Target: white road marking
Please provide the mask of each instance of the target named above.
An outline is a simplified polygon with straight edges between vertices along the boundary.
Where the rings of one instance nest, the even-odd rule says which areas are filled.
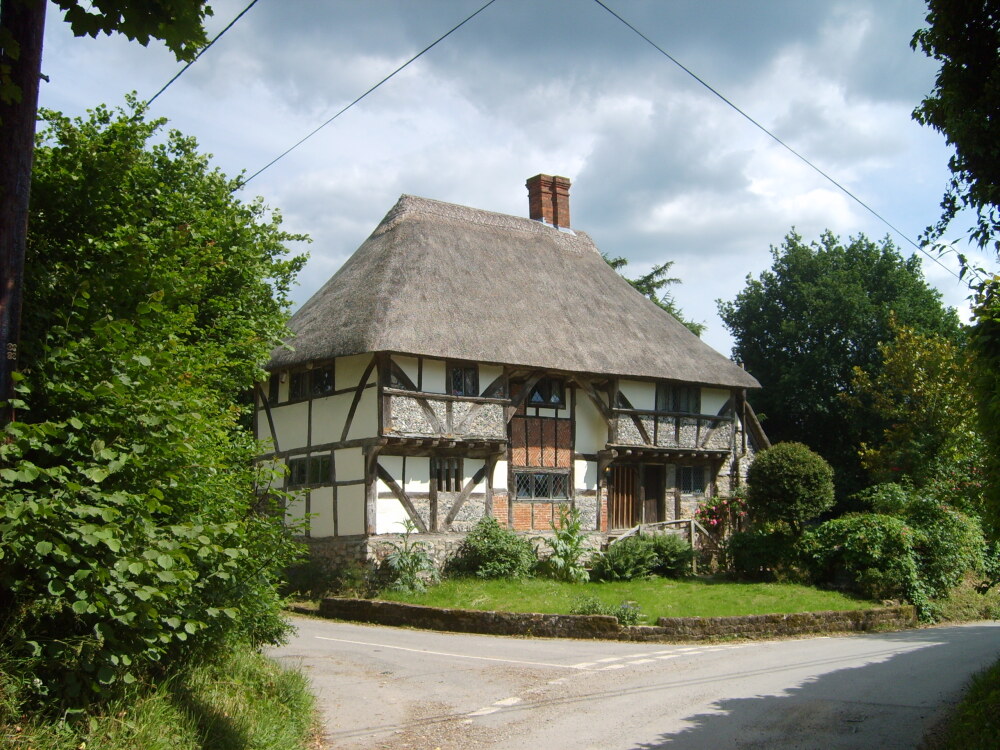
[[[561,664],[531,661],[506,659],[491,657],[477,656],[403,647],[385,644],[333,638],[320,636],[314,636],[318,639],[329,641],[347,643],[355,645],[362,645],[432,655],[496,662],[566,669],[580,670],[577,666]]]
[[[509,706],[518,704],[522,702],[522,698],[514,696],[496,701],[493,705],[502,706]]]
[[[643,659],[633,660],[629,661],[628,665],[635,665],[654,662],[656,659],[650,659]]]
[[[596,663],[603,663],[617,661],[627,657],[609,657],[605,658],[596,660]]]

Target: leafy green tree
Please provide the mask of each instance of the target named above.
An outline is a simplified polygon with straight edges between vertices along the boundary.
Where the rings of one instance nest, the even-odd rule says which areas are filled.
[[[798,234],[790,232],[780,247],[772,247],[773,266],[757,278],[747,277],[746,286],[732,302],[718,301],[720,316],[735,340],[733,354],[764,386],[755,397],[755,406],[766,418],[765,427],[772,441],[801,441],[827,459],[835,468],[839,493],[844,497],[864,485],[865,475],[858,456],[859,444],[877,444],[887,424],[876,412],[843,398],[850,391],[856,367],[875,378],[883,368],[878,344],[893,340],[889,320],[894,313],[899,324],[955,342],[960,336],[960,327],[955,310],[943,307],[940,296],[923,278],[918,257],[903,258],[888,238],[877,244],[860,235],[845,243],[828,231],[816,242],[806,244]]]
[[[258,446],[243,424],[248,405],[239,398],[261,377],[261,364],[284,331],[288,288],[303,259],[285,259],[285,244],[299,238],[281,231],[280,220],[257,201],[244,203],[232,194],[237,184],[210,167],[192,140],[173,132],[158,142],[162,121],[145,122],[136,103],[126,110],[99,109],[75,121],[47,111],[36,160],[27,285],[33,303],[26,312],[27,347],[17,406],[22,419],[6,425],[0,445],[0,672],[0,693],[20,685],[23,706],[82,704],[113,694],[124,684],[174,670],[192,659],[210,656],[235,638],[255,646],[279,641],[285,630],[276,585],[281,569],[298,556],[278,515],[259,512],[271,477],[253,462]]]
[[[990,247],[1000,256],[1000,157],[996,145],[1000,138],[1000,123],[996,114],[1000,106],[1000,15],[993,0],[968,0],[961,2],[928,0],[927,27],[916,31],[911,44],[941,63],[933,91],[912,114],[916,120],[941,132],[955,151],[948,163],[952,174],[943,199],[941,219],[925,233],[929,242],[940,242],[947,228],[964,208],[974,213],[975,220],[968,237],[982,249]],[[975,384],[982,434],[987,443],[991,476],[1000,476],[1000,395],[1000,274],[969,268],[961,255],[964,274],[972,270],[970,285],[974,294],[974,320],[970,340],[974,363]],[[1000,530],[1000,482],[991,482],[991,526]]]
[[[877,442],[860,446],[862,464],[875,481],[882,482],[907,478],[919,486],[924,486],[948,467],[975,458],[979,441],[976,429],[975,404],[971,389],[971,372],[967,349],[941,336],[920,334],[912,328],[900,325],[893,317],[890,321],[891,340],[877,345],[882,361],[879,371],[873,375],[856,366],[851,390],[859,408],[869,407],[888,425]]]
[[[673,264],[673,260],[655,266],[646,274],[635,279],[631,279],[624,275],[622,269],[629,263],[625,257],[611,257],[605,253],[601,257],[638,291],[674,317],[700,338],[706,327],[705,325],[686,318],[683,314],[672,295],[666,288],[673,284],[681,283],[679,278],[666,276]]]

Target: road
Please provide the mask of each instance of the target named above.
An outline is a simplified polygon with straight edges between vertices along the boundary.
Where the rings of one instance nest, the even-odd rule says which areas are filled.
[[[340,623],[296,616],[297,634],[289,644],[271,652],[279,662],[303,668],[311,679],[324,719],[328,747],[355,750],[411,748],[422,750],[496,749],[597,750],[812,748],[916,748],[925,733],[959,697],[970,676],[1000,657],[1000,623],[982,623],[890,633],[705,645],[649,644],[463,635]]]

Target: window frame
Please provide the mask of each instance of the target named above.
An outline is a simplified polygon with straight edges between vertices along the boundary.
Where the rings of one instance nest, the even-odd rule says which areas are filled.
[[[678,485],[682,494],[705,494],[707,485],[705,466],[682,466],[678,467],[679,479]]]
[[[453,396],[479,397],[480,393],[479,372],[478,363],[448,362],[446,366],[448,393]],[[457,372],[462,372],[462,392],[455,388],[455,376]]]
[[[334,368],[332,364],[309,370],[308,387],[308,392],[311,397],[324,397],[333,393],[335,389],[334,374]],[[321,382],[321,378],[325,380],[325,384]]]
[[[544,377],[539,379],[529,392],[525,403],[526,407],[556,409],[565,408],[566,404],[566,386],[565,382],[562,378],[550,377]],[[558,386],[558,401],[552,401],[552,396],[553,386]],[[534,401],[533,396],[537,393],[542,396],[542,401]]]
[[[288,401],[296,401],[308,398],[308,385],[307,370],[292,371],[289,375]]]
[[[429,473],[430,487],[436,492],[461,492],[464,484],[464,462],[461,456],[430,456]]]
[[[331,474],[332,462],[332,457],[330,453],[318,453],[313,455],[299,456],[288,459],[287,488],[292,489],[328,485],[332,484]]]
[[[536,469],[520,469],[514,471],[514,491],[516,501],[543,502],[553,502],[568,501],[571,495],[570,476],[570,471],[540,471]],[[529,477],[527,489],[531,494],[524,494],[520,485],[523,477]],[[541,482],[548,486],[547,495],[538,492]],[[563,485],[564,495],[558,492],[557,479]]]
[[[686,414],[701,414],[701,386],[681,385],[665,382],[658,382],[656,386],[655,403],[655,411],[663,413]]]

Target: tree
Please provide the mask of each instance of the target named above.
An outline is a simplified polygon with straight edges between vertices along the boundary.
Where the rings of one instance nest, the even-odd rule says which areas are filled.
[[[956,151],[948,161],[952,176],[943,198],[941,219],[925,233],[928,241],[938,243],[960,209],[970,209],[977,219],[969,232],[970,239],[981,248],[991,247],[1000,256],[1000,157],[996,145],[1000,138],[1000,11],[993,0],[966,0],[959,2],[928,0],[927,28],[917,30],[910,44],[941,63],[933,91],[912,114],[916,120],[941,132]],[[982,434],[987,444],[992,477],[1000,475],[1000,389],[1000,275],[979,269],[969,269],[962,256],[963,274],[972,270],[970,285],[973,291],[974,322],[970,337],[974,366],[974,380]],[[993,527],[1000,530],[1000,482],[994,481],[990,489]]]
[[[772,247],[773,266],[755,279],[749,276],[745,287],[732,302],[718,301],[720,316],[735,340],[733,355],[761,382],[762,390],[755,398],[758,410],[766,417],[765,427],[773,441],[801,441],[827,459],[836,471],[839,495],[844,498],[864,485],[864,474],[857,454],[860,443],[876,444],[887,425],[884,419],[871,410],[843,398],[850,391],[856,367],[875,378],[882,369],[879,343],[893,340],[889,322],[893,312],[900,324],[953,341],[961,335],[955,310],[942,307],[940,296],[923,278],[918,257],[902,258],[890,240],[875,243],[860,235],[844,243],[827,231],[818,242],[807,244],[793,231],[780,247]]]
[[[72,120],[47,111],[35,162],[27,286],[34,302],[24,320],[32,345],[25,353],[17,404],[23,419],[6,424],[0,448],[0,671],[0,692],[20,685],[24,707],[86,702],[113,694],[122,684],[174,670],[187,660],[208,657],[234,639],[257,645],[278,641],[285,630],[275,580],[297,553],[277,515],[257,512],[270,479],[254,462],[258,444],[242,423],[249,407],[241,398],[262,375],[261,365],[284,332],[289,287],[304,259],[284,257],[291,236],[259,200],[245,204],[232,194],[239,183],[210,168],[192,140],[172,131],[160,140],[161,121],[145,122],[140,104],[119,111],[96,108],[88,118]]]
[[[679,278],[670,278],[666,275],[672,266],[673,260],[654,266],[650,272],[636,279],[629,279],[621,270],[629,263],[625,257],[611,257],[607,254],[601,253],[604,260],[638,291],[674,317],[696,335],[700,337],[706,328],[705,324],[696,322],[685,317],[671,294],[663,288],[670,285],[682,283]]]
[[[877,442],[860,445],[862,464],[876,482],[897,481],[904,478],[922,487],[955,465],[968,464],[974,461],[979,440],[976,430],[975,403],[972,393],[968,350],[941,336],[920,334],[911,327],[901,326],[894,316],[890,320],[890,340],[879,344],[878,349],[882,362],[878,372],[873,375],[856,366],[850,396],[858,409],[869,408],[888,425]]]
[[[0,424],[14,417],[8,402],[13,394],[13,374],[18,366],[22,299],[22,284],[29,205],[29,192],[45,18],[46,0],[8,0],[0,6]],[[56,0],[76,35],[119,32],[145,45],[152,38],[162,39],[178,59],[192,59],[206,40],[203,21],[212,11],[202,0],[69,0]]]

